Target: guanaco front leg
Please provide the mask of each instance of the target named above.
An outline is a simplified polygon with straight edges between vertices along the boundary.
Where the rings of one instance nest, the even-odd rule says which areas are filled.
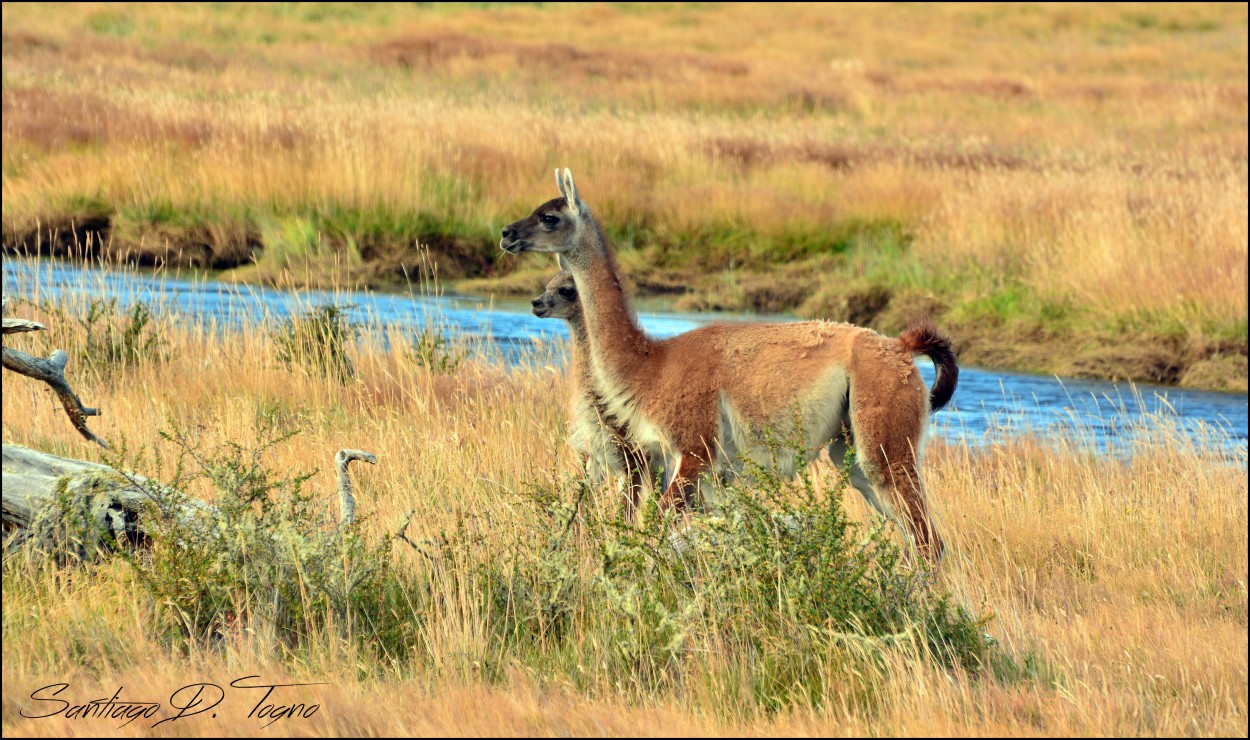
[[[694,497],[698,489],[700,475],[707,468],[707,464],[698,454],[686,452],[681,454],[670,483],[660,500],[660,508],[672,508],[678,511],[682,511],[694,504]]]
[[[626,523],[633,524],[640,504],[643,489],[651,474],[650,467],[646,458],[638,452],[636,448],[630,447],[623,452],[629,476],[629,490],[626,498],[625,513]]]

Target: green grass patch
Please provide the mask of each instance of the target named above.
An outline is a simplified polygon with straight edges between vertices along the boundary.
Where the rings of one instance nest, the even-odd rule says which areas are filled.
[[[62,199],[53,210],[60,213],[85,217],[111,217],[115,212],[114,206],[101,195],[102,194],[84,194],[68,196]]]
[[[136,25],[132,15],[121,11],[104,10],[93,13],[86,17],[86,26],[90,31],[103,35],[124,38],[130,35],[134,30]]]
[[[1044,295],[1016,278],[995,278],[989,286],[974,273],[968,276],[965,291],[951,296],[954,300],[948,318],[954,322],[969,325],[996,327],[1012,327],[1024,331],[1057,334],[1088,332],[1094,328],[1094,321],[1087,311],[1078,307],[1068,296]]]
[[[260,237],[263,250],[259,263],[262,267],[276,272],[318,261],[333,255],[335,251],[322,237],[322,233],[312,219],[298,216],[273,217],[261,218],[259,224]],[[354,256],[359,262],[359,253]]]
[[[844,255],[854,251],[895,255],[907,252],[912,238],[910,232],[901,222],[891,219],[873,220],[849,219],[831,225],[801,220],[787,222],[774,231],[755,229],[745,224],[730,222],[702,225],[691,230],[671,232],[641,224],[627,224],[607,227],[606,234],[616,248],[650,248],[658,267],[688,267],[762,270],[800,260],[829,255]]]

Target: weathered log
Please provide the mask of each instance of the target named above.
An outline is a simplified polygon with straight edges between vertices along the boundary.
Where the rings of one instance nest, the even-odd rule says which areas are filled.
[[[77,529],[64,555],[73,555],[83,559],[112,543],[133,547],[142,545],[147,538],[140,521],[151,499],[144,488],[149,482],[137,476],[129,478],[104,465],[44,453],[18,445],[4,445],[2,491],[6,550],[30,540],[45,545],[65,541],[64,533],[69,529]],[[210,507],[193,498],[187,504],[189,508]]]
[[[75,519],[87,526],[78,527],[90,535],[72,544],[73,554],[82,558],[89,557],[96,549],[115,543],[126,547],[142,546],[149,537],[144,520],[155,500],[153,494],[166,489],[161,484],[131,473],[122,473],[106,465],[44,453],[18,445],[4,445],[2,478],[3,520],[6,549],[32,539],[40,543],[59,542],[69,519]],[[347,465],[355,459],[377,464],[377,456],[363,451],[344,449],[335,455],[339,483],[340,523],[347,526],[353,522],[355,505]],[[189,522],[203,521],[215,508],[199,499],[179,496],[168,498],[178,501],[181,509],[170,513]]]

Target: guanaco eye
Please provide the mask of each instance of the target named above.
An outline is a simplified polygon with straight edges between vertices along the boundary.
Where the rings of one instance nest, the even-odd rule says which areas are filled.
[[[562,288],[557,291],[564,298],[570,300],[575,299],[577,294],[575,289],[569,288]]]
[[[559,218],[552,214],[543,214],[539,219],[545,224],[550,225],[554,225],[559,222]]]

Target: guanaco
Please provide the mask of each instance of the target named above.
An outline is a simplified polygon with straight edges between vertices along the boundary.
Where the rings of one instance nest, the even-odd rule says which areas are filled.
[[[536,252],[557,254],[572,275],[582,304],[593,384],[603,408],[645,455],[665,456],[675,466],[660,504],[678,509],[692,504],[703,473],[737,472],[748,459],[765,465],[770,458],[764,432],[770,429],[784,438],[800,433],[805,465],[827,446],[834,462],[842,460],[849,445],[856,451],[849,481],[877,511],[896,518],[924,556],[937,563],[945,547],[930,515],[921,474],[924,437],[930,413],[944,407],[955,391],[959,369],[949,340],[926,321],[915,324],[895,339],[851,324],[823,322],[712,324],[659,342],[640,328],[621,282],[618,264],[589,208],[580,199],[570,170],[555,171],[560,194],[502,230],[501,248],[509,253]],[[918,353],[931,357],[938,372],[934,387],[928,393],[911,356]],[[780,473],[792,475],[797,464],[782,460]]]
[[[632,521],[645,487],[659,467],[629,440],[628,429],[608,413],[596,391],[589,359],[589,342],[575,283],[570,272],[562,271],[548,282],[543,293],[531,301],[533,314],[540,318],[558,318],[566,321],[570,335],[570,374],[571,384],[569,445],[584,457],[588,473],[592,480],[602,482],[613,477],[627,477],[629,487],[625,510],[626,521]]]

